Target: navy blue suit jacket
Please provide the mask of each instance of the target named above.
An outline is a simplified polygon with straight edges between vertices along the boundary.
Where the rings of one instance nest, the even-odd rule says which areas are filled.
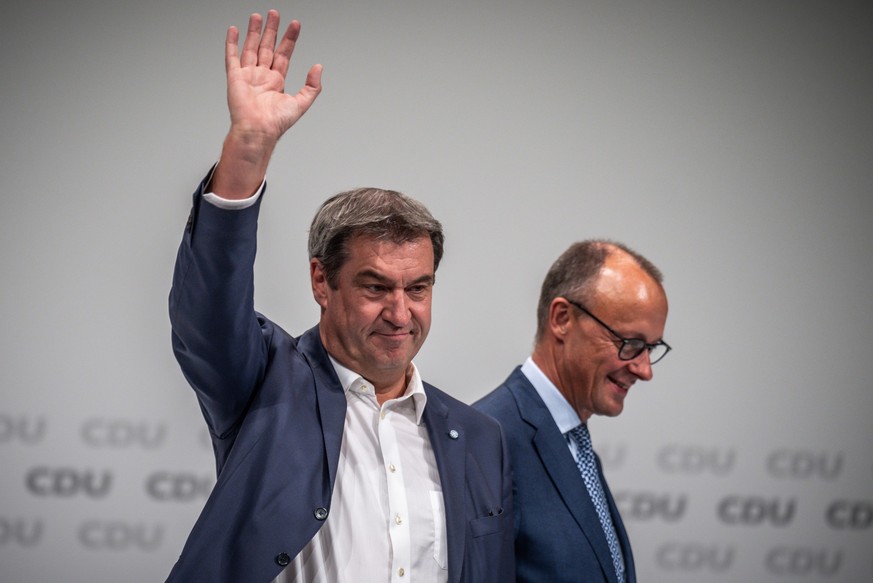
[[[474,408],[489,414],[501,423],[510,448],[514,488],[516,569],[518,582],[541,583],[617,582],[616,576],[607,542],[593,504],[566,441],[541,398],[518,366],[502,385],[474,404]],[[632,553],[627,534],[597,458],[598,470],[624,557],[627,583],[636,583]]]
[[[168,580],[182,582],[269,583],[312,538],[329,513],[346,412],[345,395],[315,327],[296,339],[253,310],[253,271],[259,203],[248,209],[227,212],[202,201],[203,183],[194,196],[194,205],[178,255],[170,299],[173,347],[184,374],[195,391],[212,438],[217,467],[217,482]],[[446,516],[448,582],[508,582],[514,576],[511,477],[506,445],[498,423],[426,383],[427,403],[423,417],[435,455],[443,493]]]

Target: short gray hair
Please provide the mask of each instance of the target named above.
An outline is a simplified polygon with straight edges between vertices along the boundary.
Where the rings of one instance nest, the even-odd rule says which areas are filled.
[[[444,237],[442,226],[422,203],[397,191],[374,188],[361,188],[339,193],[326,200],[317,211],[310,228],[308,243],[309,258],[319,260],[323,266],[328,284],[336,290],[338,273],[348,257],[348,241],[357,236],[362,235],[396,243],[405,243],[426,235],[432,242],[434,256],[434,274],[443,255]]]
[[[619,250],[629,255],[650,276],[659,284],[663,284],[663,276],[660,270],[646,258],[621,243],[604,239],[591,239],[572,244],[551,266],[543,282],[537,309],[537,324],[536,341],[540,341],[548,325],[549,312],[552,301],[558,297],[567,297],[585,303],[590,303],[593,287],[607,258],[613,253]]]

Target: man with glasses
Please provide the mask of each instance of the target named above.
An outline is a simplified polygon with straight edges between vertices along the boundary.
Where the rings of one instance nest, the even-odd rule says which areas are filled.
[[[671,348],[662,340],[668,308],[660,271],[646,259],[620,243],[592,240],[573,244],[551,267],[542,285],[537,314],[538,324],[533,353],[504,383],[473,406],[500,421],[508,438],[512,462],[516,517],[515,526],[517,582],[605,582],[632,583],[636,581],[633,559],[628,537],[591,444],[586,422],[593,415],[618,416],[623,409],[626,396],[636,381],[652,379],[652,365],[664,357]]]

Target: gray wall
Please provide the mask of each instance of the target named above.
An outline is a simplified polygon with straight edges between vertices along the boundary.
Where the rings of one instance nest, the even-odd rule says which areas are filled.
[[[650,383],[635,386],[621,418],[593,420],[593,434],[632,535],[641,581],[873,581],[873,468],[870,383],[873,186],[873,8],[861,2],[513,1],[374,2],[297,2],[278,7],[304,24],[288,87],[296,90],[312,62],[324,63],[324,92],[309,113],[280,144],[270,171],[256,271],[257,307],[290,330],[301,332],[318,318],[307,280],[305,230],[316,207],[328,194],[359,185],[391,186],[423,200],[445,224],[449,240],[435,295],[434,328],[417,362],[428,380],[471,402],[500,382],[530,351],[538,286],[550,262],[573,241],[597,235],[621,240],[645,253],[664,270],[671,307],[666,336],[675,348]],[[206,496],[214,468],[198,408],[171,355],[166,300],[174,257],[195,185],[217,156],[228,124],[224,94],[223,43],[225,28],[271,6],[224,1],[128,2],[45,0],[7,5],[0,45],[0,150],[2,307],[0,313],[0,581],[156,581],[167,574]]]

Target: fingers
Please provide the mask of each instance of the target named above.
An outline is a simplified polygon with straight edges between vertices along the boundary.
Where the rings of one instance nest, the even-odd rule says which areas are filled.
[[[322,90],[321,80],[322,74],[322,65],[317,64],[312,67],[308,73],[304,87],[300,89],[296,97],[299,110],[299,116],[304,115]]]
[[[280,19],[278,11],[270,10],[267,15],[266,22],[262,32],[261,27],[264,22],[260,14],[255,13],[250,16],[241,54],[238,46],[239,40],[239,30],[233,26],[229,27],[226,36],[226,67],[229,75],[235,69],[250,67],[267,67],[280,74],[284,81],[301,28],[299,21],[294,20],[289,24],[277,47],[275,47]],[[301,115],[309,108],[321,91],[322,65],[314,65],[307,75],[305,84],[295,96]]]
[[[236,27],[232,26],[228,28],[226,36],[225,59],[226,69],[229,71],[234,68],[239,68],[240,65],[239,60],[238,45],[239,33]]]
[[[286,75],[301,27],[299,21],[293,20],[289,25],[273,57],[272,69],[278,72],[284,76]]]
[[[254,13],[250,17],[241,57],[239,57],[238,46],[239,34],[236,28],[232,27],[228,30],[226,54],[229,63],[238,61],[239,65],[243,67],[260,65],[268,67],[278,72],[284,76],[287,72],[300,30],[300,23],[294,19],[289,25],[278,46],[276,46],[280,16],[277,10],[270,10],[267,14],[267,18],[262,35],[261,27],[264,21],[260,14]]]
[[[240,61],[242,67],[254,66],[258,64],[258,48],[260,43],[261,33],[262,18],[260,14],[254,13],[249,17],[248,27]]]
[[[267,19],[258,50],[258,64],[269,67],[273,64],[273,54],[276,43],[279,20],[279,13],[275,10],[270,10],[267,15]]]

